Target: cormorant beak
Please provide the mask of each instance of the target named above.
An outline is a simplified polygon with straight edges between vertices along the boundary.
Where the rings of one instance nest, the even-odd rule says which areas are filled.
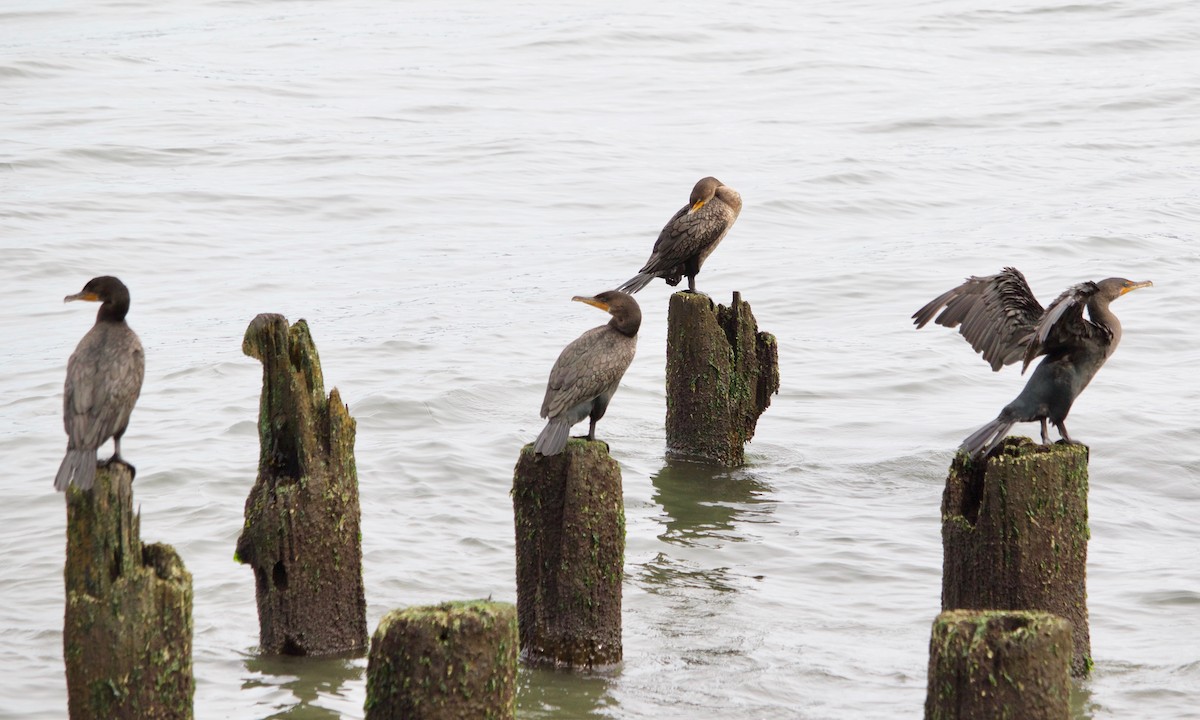
[[[1145,287],[1149,287],[1154,284],[1150,281],[1144,281],[1142,282],[1137,282],[1131,283],[1122,288],[1120,294],[1123,295],[1133,290]]]
[[[585,303],[608,312],[611,309],[609,304],[594,297],[575,296],[571,300]]]
[[[66,296],[63,303],[78,300],[96,302],[100,301],[99,295],[94,292],[83,291],[75,294]]]
[[[697,211],[703,207],[706,203],[708,199],[701,199],[692,205],[689,211],[689,214],[693,213]]]

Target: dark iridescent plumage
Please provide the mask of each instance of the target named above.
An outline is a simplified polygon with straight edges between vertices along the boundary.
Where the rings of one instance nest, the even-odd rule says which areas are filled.
[[[652,254],[638,274],[617,289],[630,293],[636,293],[656,277],[664,278],[669,285],[676,286],[684,275],[688,277],[689,291],[695,292],[695,278],[705,260],[717,247],[739,215],[742,205],[741,197],[736,191],[712,177],[705,177],[696,183],[687,204],[674,215],[662,230],[652,250]]]
[[[1008,267],[994,276],[970,277],[961,285],[935,298],[912,316],[918,329],[931,320],[946,327],[956,328],[995,370],[1021,359],[1024,372],[1036,357],[1045,356],[1035,369],[1020,394],[1002,410],[997,418],[966,438],[959,448],[978,458],[987,454],[1000,442],[1016,422],[1041,421],[1042,443],[1049,443],[1047,421],[1054,423],[1064,441],[1072,442],[1064,422],[1076,397],[1081,393],[1115,349],[1121,338],[1121,325],[1108,305],[1123,293],[1152,284],[1116,278],[1073,285],[1044,310],[1019,271]]]
[[[588,440],[594,440],[596,423],[604,414],[610,401],[635,354],[637,333],[641,323],[640,307],[629,294],[609,290],[594,297],[576,297],[572,299],[604,309],[613,316],[609,323],[589,330],[564,348],[551,370],[541,411],[541,418],[548,418],[548,423],[535,441],[534,451],[543,455],[556,455],[565,448],[570,428],[586,417],[590,417]]]
[[[114,454],[107,462],[120,461],[120,442],[141,389],[144,373],[144,352],[138,337],[125,321],[130,302],[128,289],[116,277],[102,276],[90,280],[80,293],[66,297],[63,301],[82,300],[102,302],[95,325],[80,341],[68,362],[64,393],[64,424],[68,439],[68,449],[55,478],[55,488],[63,492],[72,483],[87,491],[94,485],[97,449],[111,437],[114,443]]]

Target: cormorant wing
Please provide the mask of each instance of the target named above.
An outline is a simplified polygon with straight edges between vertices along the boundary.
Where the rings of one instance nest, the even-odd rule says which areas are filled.
[[[937,297],[913,314],[914,323],[919,329],[932,320],[940,325],[952,328],[959,327],[959,332],[995,371],[1020,359],[1027,354],[1026,342],[1045,311],[1029,287],[1022,273],[1014,268],[1006,267],[998,274],[983,277],[971,276],[961,285]]]
[[[98,325],[86,335],[68,361],[67,380],[64,390],[64,427],[73,447],[84,449],[96,449],[117,431],[126,426],[142,385],[144,374],[144,354],[141,344],[126,327],[119,336],[116,328]]]
[[[589,330],[564,348],[551,371],[540,415],[544,418],[554,417],[581,403],[599,396],[609,386],[620,380],[628,366],[627,362],[623,364],[609,352],[610,343],[606,342],[615,331],[604,325]]]
[[[1073,349],[1086,342],[1109,343],[1113,335],[1109,328],[1085,318],[1082,313],[1089,301],[1100,290],[1095,282],[1087,281],[1070,287],[1054,300],[1030,333],[1024,355],[1023,373],[1037,356],[1065,349]]]
[[[690,205],[686,205],[675,214],[662,229],[649,258],[639,273],[655,273],[673,270],[703,250],[723,235],[729,226],[729,219],[720,206],[721,202],[714,199],[699,210],[689,214]]]

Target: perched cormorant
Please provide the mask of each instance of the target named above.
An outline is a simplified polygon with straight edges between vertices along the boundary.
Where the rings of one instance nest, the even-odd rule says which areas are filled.
[[[638,274],[617,289],[630,293],[636,293],[656,277],[662,277],[670,286],[676,286],[685,274],[688,279],[688,291],[696,292],[695,278],[705,260],[717,247],[737,218],[742,206],[741,197],[736,191],[712,177],[704,177],[694,186],[688,203],[673,216],[660,233],[649,258]]]
[[[559,454],[566,445],[570,428],[584,418],[591,416],[587,440],[594,440],[596,423],[603,415],[623,376],[635,355],[637,333],[642,322],[639,304],[628,294],[617,291],[607,291],[592,297],[575,296],[572,300],[583,302],[606,311],[612,315],[609,323],[589,330],[564,348],[551,371],[540,416],[550,419],[534,444],[534,451],[547,456]]]
[[[91,279],[79,293],[65,297],[64,302],[80,300],[101,302],[94,327],[80,340],[68,363],[64,394],[64,426],[69,439],[66,454],[56,475],[55,488],[64,492],[72,482],[87,491],[94,485],[98,448],[111,437],[114,445],[114,454],[105,464],[124,461],[120,456],[120,442],[141,389],[144,373],[144,352],[138,337],[125,321],[130,303],[129,289],[118,279],[109,275]]]
[[[1019,395],[1002,410],[997,418],[966,438],[959,448],[976,458],[985,456],[1000,443],[1015,423],[1041,420],[1042,444],[1049,444],[1047,421],[1054,423],[1064,441],[1073,444],[1064,423],[1073,402],[1119,344],[1123,329],[1108,305],[1126,292],[1153,285],[1150,281],[1134,282],[1121,278],[1084,282],[1068,288],[1045,310],[1038,302],[1021,273],[1014,268],[1005,268],[996,275],[968,278],[963,284],[935,298],[912,316],[918,329],[933,319],[939,325],[956,328],[995,370],[1023,359],[1022,374],[1036,357],[1045,354]],[[1088,319],[1082,315],[1086,306]]]

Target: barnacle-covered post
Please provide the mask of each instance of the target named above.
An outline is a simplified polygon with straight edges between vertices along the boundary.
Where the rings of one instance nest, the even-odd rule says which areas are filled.
[[[730,307],[715,305],[706,295],[679,291],[670,297],[668,317],[666,384],[666,437],[669,456],[732,466],[744,463],[745,443],[752,439],[758,419],[769,405],[780,384],[777,342],[772,334],[759,331],[749,304],[735,291]]]
[[[514,472],[513,498],[516,538],[518,611],[522,657],[529,663],[568,667],[595,667],[618,663],[622,658],[621,615],[625,527],[620,469],[603,442],[571,439],[562,453],[546,457],[535,453],[532,444],[524,446]]]
[[[254,569],[260,625],[260,650],[268,654],[319,655],[366,650],[367,638],[360,530],[360,510],[354,451],[355,423],[335,388],[326,399],[318,355],[304,319],[291,326],[281,314],[260,314],[248,325],[242,351],[263,363],[263,386],[259,414],[260,454],[258,476],[245,505],[245,525],[237,544],[236,558]]]
[[[124,464],[97,468],[94,487],[87,492],[74,485],[67,490],[67,545],[64,575],[67,596],[63,638],[67,680],[69,717],[75,720],[101,718],[120,720],[190,720],[193,716],[194,678],[192,668],[192,578],[171,546],[162,544],[143,545],[140,539],[140,515],[134,514],[132,503],[132,474]]]
[[[1072,624],[1074,648],[1071,667],[1077,677],[1090,671],[1091,657],[1086,588],[1087,545],[1089,537],[1087,501],[1088,489],[1088,449],[1081,445],[1037,445],[1026,438],[1009,438],[986,459],[973,461],[963,452],[954,457],[949,473],[942,502],[943,567],[942,610],[971,609],[1038,610],[1061,616]]]
[[[385,615],[372,638],[367,671],[366,720],[457,720],[464,718],[511,720],[515,717],[518,645],[516,609],[510,604],[480,600],[394,610]]]
[[[1051,613],[1016,611],[978,611],[954,610],[941,613],[932,624],[924,720],[992,720],[1002,718],[1026,720],[1066,720],[1070,718],[1070,697],[1071,623]]]

